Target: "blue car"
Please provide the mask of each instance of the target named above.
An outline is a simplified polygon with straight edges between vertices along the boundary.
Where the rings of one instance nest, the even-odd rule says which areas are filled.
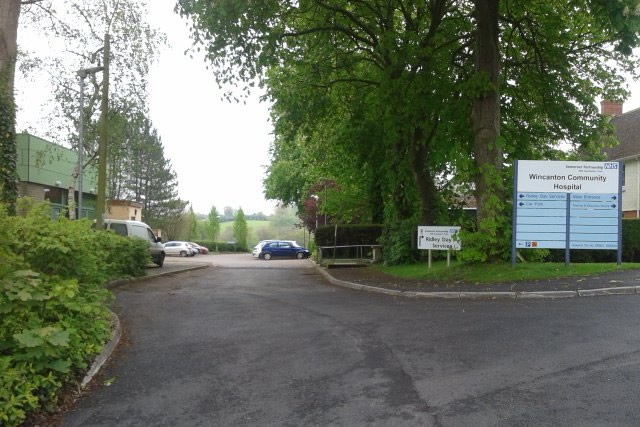
[[[266,243],[262,246],[258,257],[265,260],[269,260],[275,257],[282,258],[294,258],[301,259],[308,258],[310,254],[309,250],[300,246],[295,241],[272,241]]]

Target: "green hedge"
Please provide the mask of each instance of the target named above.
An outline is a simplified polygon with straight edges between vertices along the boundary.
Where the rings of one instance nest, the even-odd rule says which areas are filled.
[[[623,219],[622,224],[622,258],[623,262],[640,262],[640,219]],[[618,253],[614,250],[571,250],[571,262],[579,263],[600,262],[616,262]],[[565,250],[563,249],[549,250],[549,260],[555,262],[564,262]]]
[[[104,282],[112,278],[144,274],[144,268],[150,259],[147,242],[137,239],[130,239],[105,231],[92,231],[88,220],[70,221],[65,218],[54,220],[49,219],[49,205],[37,205],[27,200],[21,200],[19,206],[22,216],[9,217],[4,207],[0,205],[0,279],[0,425],[14,426],[22,424],[30,412],[43,408],[54,409],[58,392],[63,384],[84,374],[92,357],[99,353],[111,334],[110,315],[107,306],[113,295],[103,288]]]
[[[199,245],[204,246],[212,252],[214,251],[223,252],[247,252],[249,249],[242,247],[238,245],[230,244],[226,242],[202,241],[194,241]]]
[[[363,224],[358,225],[338,225],[337,230],[337,245],[369,245],[378,244],[379,239],[382,234],[383,226],[379,224]],[[325,226],[320,226],[316,229],[315,242],[317,246],[334,246],[335,225],[327,225]]]

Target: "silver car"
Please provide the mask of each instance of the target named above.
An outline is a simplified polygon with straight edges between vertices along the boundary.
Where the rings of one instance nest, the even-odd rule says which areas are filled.
[[[196,250],[190,246],[186,242],[180,241],[171,241],[165,243],[164,247],[166,255],[186,257],[195,255]]]

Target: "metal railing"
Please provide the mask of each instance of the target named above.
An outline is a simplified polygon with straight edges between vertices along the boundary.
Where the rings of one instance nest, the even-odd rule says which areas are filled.
[[[381,256],[381,251],[382,245],[372,244],[368,244],[364,245],[352,245],[318,246],[316,262],[321,263],[326,259],[335,261],[340,260],[359,260],[373,262],[380,260]]]

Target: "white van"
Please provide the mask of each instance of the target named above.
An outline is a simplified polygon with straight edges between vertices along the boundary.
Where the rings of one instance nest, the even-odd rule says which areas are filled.
[[[160,267],[162,267],[165,259],[165,251],[161,238],[155,236],[155,235],[149,226],[143,222],[128,220],[104,219],[104,229],[111,230],[120,235],[128,237],[135,237],[143,239],[149,243],[150,253],[154,263]]]

